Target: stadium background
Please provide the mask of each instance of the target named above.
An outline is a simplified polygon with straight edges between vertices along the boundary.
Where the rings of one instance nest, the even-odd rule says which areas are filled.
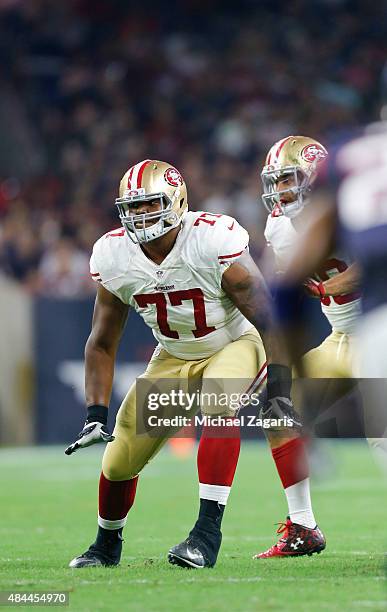
[[[88,278],[88,255],[95,238],[118,225],[113,203],[119,178],[130,164],[147,157],[166,159],[177,166],[188,180],[190,207],[235,215],[250,232],[252,254],[261,261],[265,212],[259,201],[259,171],[268,146],[291,132],[311,134],[332,148],[379,113],[379,77],[387,56],[387,3],[362,0],[168,0],[0,0],[0,590],[69,591],[70,609],[76,612],[115,611],[179,612],[186,610],[251,612],[328,610],[332,612],[386,609],[383,561],[386,497],[382,479],[364,440],[319,443],[312,454],[312,486],[314,513],[329,542],[325,554],[259,565],[251,556],[275,542],[273,522],[286,518],[286,504],[274,465],[265,444],[244,444],[223,526],[223,545],[216,568],[207,572],[181,572],[166,562],[167,549],[185,537],[197,511],[197,479],[194,457],[178,458],[166,448],[142,473],[136,503],[128,518],[122,564],[119,568],[69,571],[68,561],[87,547],[94,536],[98,481],[103,445],[66,457],[62,451],[78,431],[83,419],[83,346],[89,331],[95,288]],[[112,412],[153,349],[153,337],[134,313],[129,319],[116,372]],[[316,303],[309,299],[314,343],[328,331]]]
[[[0,4],[1,35],[0,40],[0,284],[1,288],[0,409],[0,443],[22,444],[68,441],[78,430],[82,412],[83,346],[89,330],[95,288],[88,275],[88,259],[93,242],[102,234],[118,225],[114,202],[119,179],[127,167],[146,156],[168,160],[180,169],[188,183],[190,208],[232,214],[250,231],[252,255],[259,261],[262,253],[265,211],[259,200],[259,170],[269,145],[289,133],[311,134],[333,148],[358,126],[377,117],[379,102],[379,77],[387,55],[386,3],[334,0],[279,2],[274,0],[229,2],[192,0],[171,2],[76,0],[63,2],[3,0]],[[131,315],[122,345],[115,382],[114,408],[153,350],[153,337],[136,315]],[[326,324],[314,306],[314,343],[326,333]]]

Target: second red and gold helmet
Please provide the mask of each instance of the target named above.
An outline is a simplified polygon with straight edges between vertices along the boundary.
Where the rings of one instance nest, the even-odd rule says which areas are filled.
[[[319,164],[329,154],[324,146],[313,138],[302,136],[288,136],[275,143],[268,152],[261,176],[263,187],[262,200],[265,206],[270,213],[276,210],[287,216],[292,217],[298,214],[304,207],[308,200],[308,194],[316,178]],[[292,178],[289,188],[278,190],[278,181],[288,177]]]
[[[164,161],[146,159],[131,167],[124,175],[120,182],[119,195],[115,202],[118,209],[121,222],[131,240],[136,243],[150,242],[160,237],[180,224],[184,215],[188,208],[186,184],[180,172],[172,165]],[[141,203],[154,201],[160,200],[160,207],[154,212],[136,214],[135,210]]]

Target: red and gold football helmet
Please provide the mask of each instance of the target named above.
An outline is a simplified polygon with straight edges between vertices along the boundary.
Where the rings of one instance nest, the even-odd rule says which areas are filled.
[[[324,146],[313,138],[302,136],[288,136],[275,143],[268,152],[263,170],[261,174],[263,189],[262,200],[267,210],[271,213],[276,210],[289,217],[294,217],[303,209],[308,200],[308,194],[317,175],[318,165],[328,154]],[[285,189],[278,190],[277,182],[286,177],[292,177],[291,186]]]
[[[121,222],[131,240],[136,243],[150,242],[160,237],[180,224],[185,213],[188,209],[187,194],[187,189],[183,178],[177,169],[167,162],[147,159],[140,162],[129,168],[120,182],[119,195],[115,202],[118,209]],[[136,214],[132,211],[142,203],[160,200],[160,208],[154,212]]]

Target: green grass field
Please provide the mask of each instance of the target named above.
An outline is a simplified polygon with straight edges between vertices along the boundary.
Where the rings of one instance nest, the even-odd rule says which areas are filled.
[[[223,546],[216,568],[209,570],[186,570],[169,565],[166,560],[167,548],[185,538],[197,515],[197,489],[195,459],[177,460],[166,450],[154,460],[141,477],[136,504],[126,526],[123,558],[120,568],[73,570],[66,568],[70,559],[85,550],[95,537],[97,486],[102,449],[87,449],[67,458],[62,448],[0,449],[1,483],[0,559],[0,590],[70,590],[70,609],[84,612],[99,610],[149,612],[195,610],[205,611],[300,610],[383,610],[387,606],[383,567],[383,553],[386,542],[386,498],[381,479],[365,444],[359,442],[328,446],[335,472],[324,480],[315,480],[313,488],[315,514],[327,537],[327,549],[320,555],[305,558],[255,561],[251,555],[273,544],[275,536],[274,523],[285,518],[286,510],[284,499],[270,456],[263,444],[244,444],[235,483],[223,524]]]

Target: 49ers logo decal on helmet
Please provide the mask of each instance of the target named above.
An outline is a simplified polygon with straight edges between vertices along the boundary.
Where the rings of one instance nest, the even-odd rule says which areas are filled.
[[[138,189],[126,189],[124,192],[124,197],[131,197],[144,196],[145,194],[145,190],[144,188],[140,188]]]
[[[177,187],[183,184],[183,179],[181,175],[176,168],[172,167],[170,167],[165,171],[164,176],[166,182],[172,186]]]
[[[327,151],[319,144],[314,143],[305,146],[301,151],[301,155],[304,160],[311,163],[317,160],[317,162],[323,159],[327,156]]]

